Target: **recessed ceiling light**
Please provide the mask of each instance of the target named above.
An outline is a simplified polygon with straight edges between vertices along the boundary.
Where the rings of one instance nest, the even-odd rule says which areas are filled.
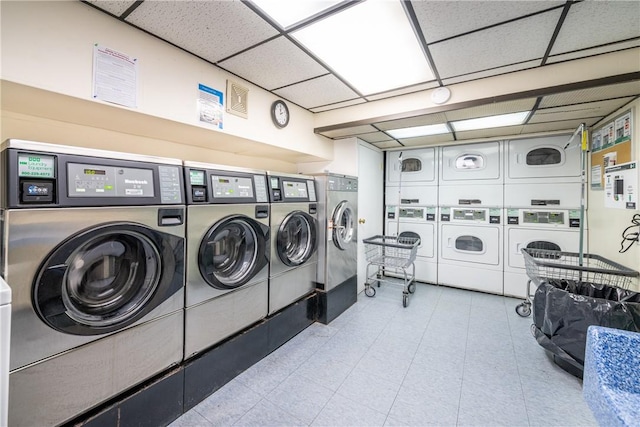
[[[400,1],[364,1],[290,34],[363,95],[368,95],[433,80],[434,77]]]
[[[389,130],[386,131],[388,134],[397,139],[408,138],[423,136],[442,134],[450,132],[450,131],[446,124],[435,124],[433,125],[429,125],[404,128]]]
[[[336,4],[340,3],[341,0],[307,0],[303,1],[299,0],[253,0],[252,2],[260,8],[279,24],[282,28],[286,28],[292,25],[319,13],[327,9]]]
[[[482,129],[500,127],[518,125],[522,124],[530,112],[528,110],[523,112],[519,112],[500,115],[450,122],[455,132]]]

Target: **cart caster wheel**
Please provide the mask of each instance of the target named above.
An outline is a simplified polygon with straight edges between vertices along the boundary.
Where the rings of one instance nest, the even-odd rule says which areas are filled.
[[[524,302],[516,306],[515,310],[518,315],[522,317],[528,317],[531,313],[531,304],[526,302]]]
[[[408,305],[408,301],[409,299],[407,294],[403,294],[403,307],[405,307],[405,309]]]
[[[416,289],[416,286],[415,282],[413,282],[408,285],[408,292],[412,294],[414,293]]]
[[[374,287],[370,286],[366,286],[365,289],[365,295],[369,297],[374,297],[376,293],[376,291]]]

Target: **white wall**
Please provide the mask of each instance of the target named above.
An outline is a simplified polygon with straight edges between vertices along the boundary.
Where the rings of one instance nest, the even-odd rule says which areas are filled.
[[[139,65],[138,106],[133,111],[154,117],[209,130],[216,149],[234,152],[235,140],[225,137],[234,136],[287,150],[317,159],[331,159],[333,152],[333,141],[313,133],[313,114],[294,105],[289,105],[292,119],[286,129],[278,129],[272,124],[269,109],[276,97],[201,60],[78,1],[1,1],[1,79],[5,81],[85,100],[89,104],[103,102],[91,100],[93,47],[97,43],[137,58]],[[226,113],[224,117],[224,130],[219,131],[199,122],[196,107],[198,82],[226,93],[226,81],[229,77],[249,88],[249,118],[245,119]],[[103,116],[102,128],[118,131],[118,124]],[[268,152],[257,152],[256,156],[268,156]],[[114,109],[128,109],[113,105]]]
[[[622,232],[626,227],[630,226],[633,215],[640,213],[639,210],[612,209],[604,207],[604,191],[589,190],[588,197],[588,208],[587,213],[589,253],[600,255],[635,270],[640,271],[640,244],[635,244],[624,254],[619,253]],[[601,124],[607,123],[611,119],[633,107],[632,158],[636,161],[640,161],[640,151],[638,147],[640,143],[640,100],[637,100],[629,106],[624,107],[604,120]],[[636,282],[634,288],[640,291],[640,285]]]
[[[334,141],[333,160],[329,161],[313,162],[302,162],[298,164],[298,173],[308,174],[328,172],[353,176],[358,176],[359,171],[358,162],[358,148],[359,140],[354,137]]]

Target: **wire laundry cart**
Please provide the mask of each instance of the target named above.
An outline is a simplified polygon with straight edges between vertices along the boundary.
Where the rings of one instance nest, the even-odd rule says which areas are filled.
[[[383,279],[383,271],[392,272],[398,274],[402,273],[403,279],[403,306],[407,308],[409,295],[415,291],[415,258],[420,239],[416,237],[394,236],[389,236],[377,235],[370,238],[364,239],[365,251],[366,259],[368,263],[366,272],[365,295],[371,297],[375,296],[376,292],[375,285],[379,287],[381,283],[385,283],[398,284],[398,282],[387,279]],[[410,274],[406,271],[410,269]]]
[[[516,313],[524,318],[530,315],[532,303],[531,286],[532,281],[537,286],[548,280],[569,280],[594,284],[611,286],[627,290],[632,282],[632,278],[637,277],[639,273],[624,266],[597,255],[577,253],[543,249],[523,248],[521,251],[524,258],[526,271],[528,278],[525,301],[516,306]]]

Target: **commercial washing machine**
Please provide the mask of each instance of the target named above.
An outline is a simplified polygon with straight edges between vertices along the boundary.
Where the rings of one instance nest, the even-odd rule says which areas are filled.
[[[267,172],[271,207],[271,218],[270,227],[272,231],[269,277],[269,313],[272,314],[314,291],[317,272],[318,223],[317,218],[317,200],[314,176],[292,175]]]
[[[319,319],[322,323],[328,323],[356,301],[357,297],[357,218],[358,186],[357,177],[327,173],[314,175],[317,183],[319,206],[318,214],[319,228],[318,264],[317,272],[316,285],[318,289],[320,310]]]
[[[187,203],[187,256],[185,314],[185,357],[190,357],[216,344],[266,317],[268,310],[268,277],[270,250],[269,206],[265,171],[256,170],[193,162],[184,162]]]
[[[176,160],[8,139],[2,146],[1,166],[6,178],[1,202],[4,213],[3,275],[13,292],[9,403],[9,426],[55,425],[63,423],[181,361],[183,357],[183,313],[185,214],[181,161]]]
[[[8,425],[7,408],[8,410],[8,394],[9,372],[9,356],[11,325],[11,289],[0,276],[0,426],[4,426]]]

